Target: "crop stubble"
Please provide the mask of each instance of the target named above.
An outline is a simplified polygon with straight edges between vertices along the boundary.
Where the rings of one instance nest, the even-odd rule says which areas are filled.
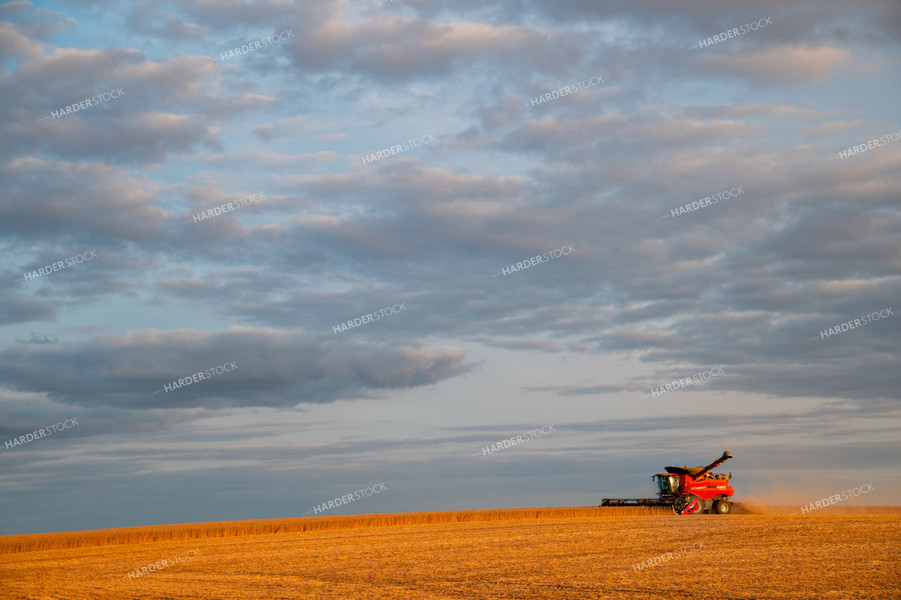
[[[795,599],[901,598],[901,518],[890,515],[834,515],[812,516],[758,515],[697,515],[687,516],[554,517],[446,523],[365,526],[259,535],[245,535],[17,552],[0,555],[0,586],[6,599],[108,600],[130,598],[165,599],[400,599],[584,599],[588,598]],[[126,572],[196,547],[199,557],[131,581]],[[636,573],[632,566],[698,541],[705,547]]]

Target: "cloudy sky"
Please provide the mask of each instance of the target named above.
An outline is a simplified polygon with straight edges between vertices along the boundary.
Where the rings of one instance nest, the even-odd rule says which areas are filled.
[[[894,504],[900,494],[901,359],[901,135],[901,6],[895,0],[617,1],[328,0],[14,1],[0,5],[0,432],[0,534],[300,516],[322,502],[384,481],[386,491],[327,512],[333,514],[599,504],[601,497],[652,495],[650,475],[670,464],[705,465],[729,448],[737,499],[798,505],[872,481],[866,504]],[[482,448],[542,426],[547,435],[486,455]],[[22,444],[9,441],[67,420],[70,427]],[[701,373],[698,383],[656,394],[660,386]]]

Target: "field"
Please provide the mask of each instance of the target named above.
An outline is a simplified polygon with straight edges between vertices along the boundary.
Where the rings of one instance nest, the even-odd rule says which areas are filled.
[[[675,516],[658,509],[626,509],[574,508],[401,514],[217,523],[37,535],[0,537],[0,595],[4,600],[173,599],[505,599],[668,598],[677,599],[814,599],[901,598],[901,515],[895,507],[881,510],[881,514],[752,514]],[[174,557],[185,557],[151,572],[140,574],[141,568]]]

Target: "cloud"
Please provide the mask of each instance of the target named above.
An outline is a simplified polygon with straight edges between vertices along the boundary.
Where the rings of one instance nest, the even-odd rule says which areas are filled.
[[[753,51],[742,50],[723,54],[708,53],[700,60],[701,68],[712,73],[745,78],[759,85],[806,85],[822,83],[853,61],[850,51],[832,47],[815,47],[805,46],[792,46],[770,47]]]
[[[145,3],[138,3],[133,5],[126,21],[131,31],[137,34],[172,40],[183,40],[202,39],[207,33],[206,28],[196,24],[188,23],[156,6]]]
[[[561,63],[574,60],[582,54],[578,41],[562,32],[544,32],[528,26],[496,26],[483,23],[452,22],[446,23],[398,17],[375,17],[356,23],[334,20],[323,23],[306,23],[304,32],[292,47],[294,61],[299,68],[321,71],[339,70],[348,74],[357,74],[385,82],[406,80],[416,77],[433,78],[447,76],[467,63],[487,61],[507,61],[517,56],[544,70],[550,70]]]
[[[38,321],[51,321],[56,319],[59,314],[58,308],[49,302],[37,301],[20,292],[10,291],[0,292],[0,324],[8,324]]]
[[[94,337],[75,342],[63,342],[46,347],[6,349],[0,376],[24,392],[42,393],[69,407],[111,407],[141,410],[152,408],[213,408],[262,406],[291,407],[345,399],[378,397],[386,391],[431,385],[467,371],[465,351],[455,348],[362,343],[348,340],[322,341],[299,332],[233,327],[217,333],[192,330],[160,331],[156,330],[136,331],[114,337]],[[183,383],[168,391],[173,382],[232,362],[236,363],[189,385]]]

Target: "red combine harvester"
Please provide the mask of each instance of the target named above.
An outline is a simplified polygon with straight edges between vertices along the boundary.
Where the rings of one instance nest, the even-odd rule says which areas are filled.
[[[601,506],[671,506],[676,514],[687,514],[715,512],[719,514],[729,514],[732,510],[732,504],[730,500],[735,491],[729,484],[732,474],[714,474],[709,472],[733,456],[729,451],[725,451],[722,456],[708,466],[694,468],[670,466],[665,468],[666,473],[653,475],[659,488],[658,498],[648,499],[603,499]]]

